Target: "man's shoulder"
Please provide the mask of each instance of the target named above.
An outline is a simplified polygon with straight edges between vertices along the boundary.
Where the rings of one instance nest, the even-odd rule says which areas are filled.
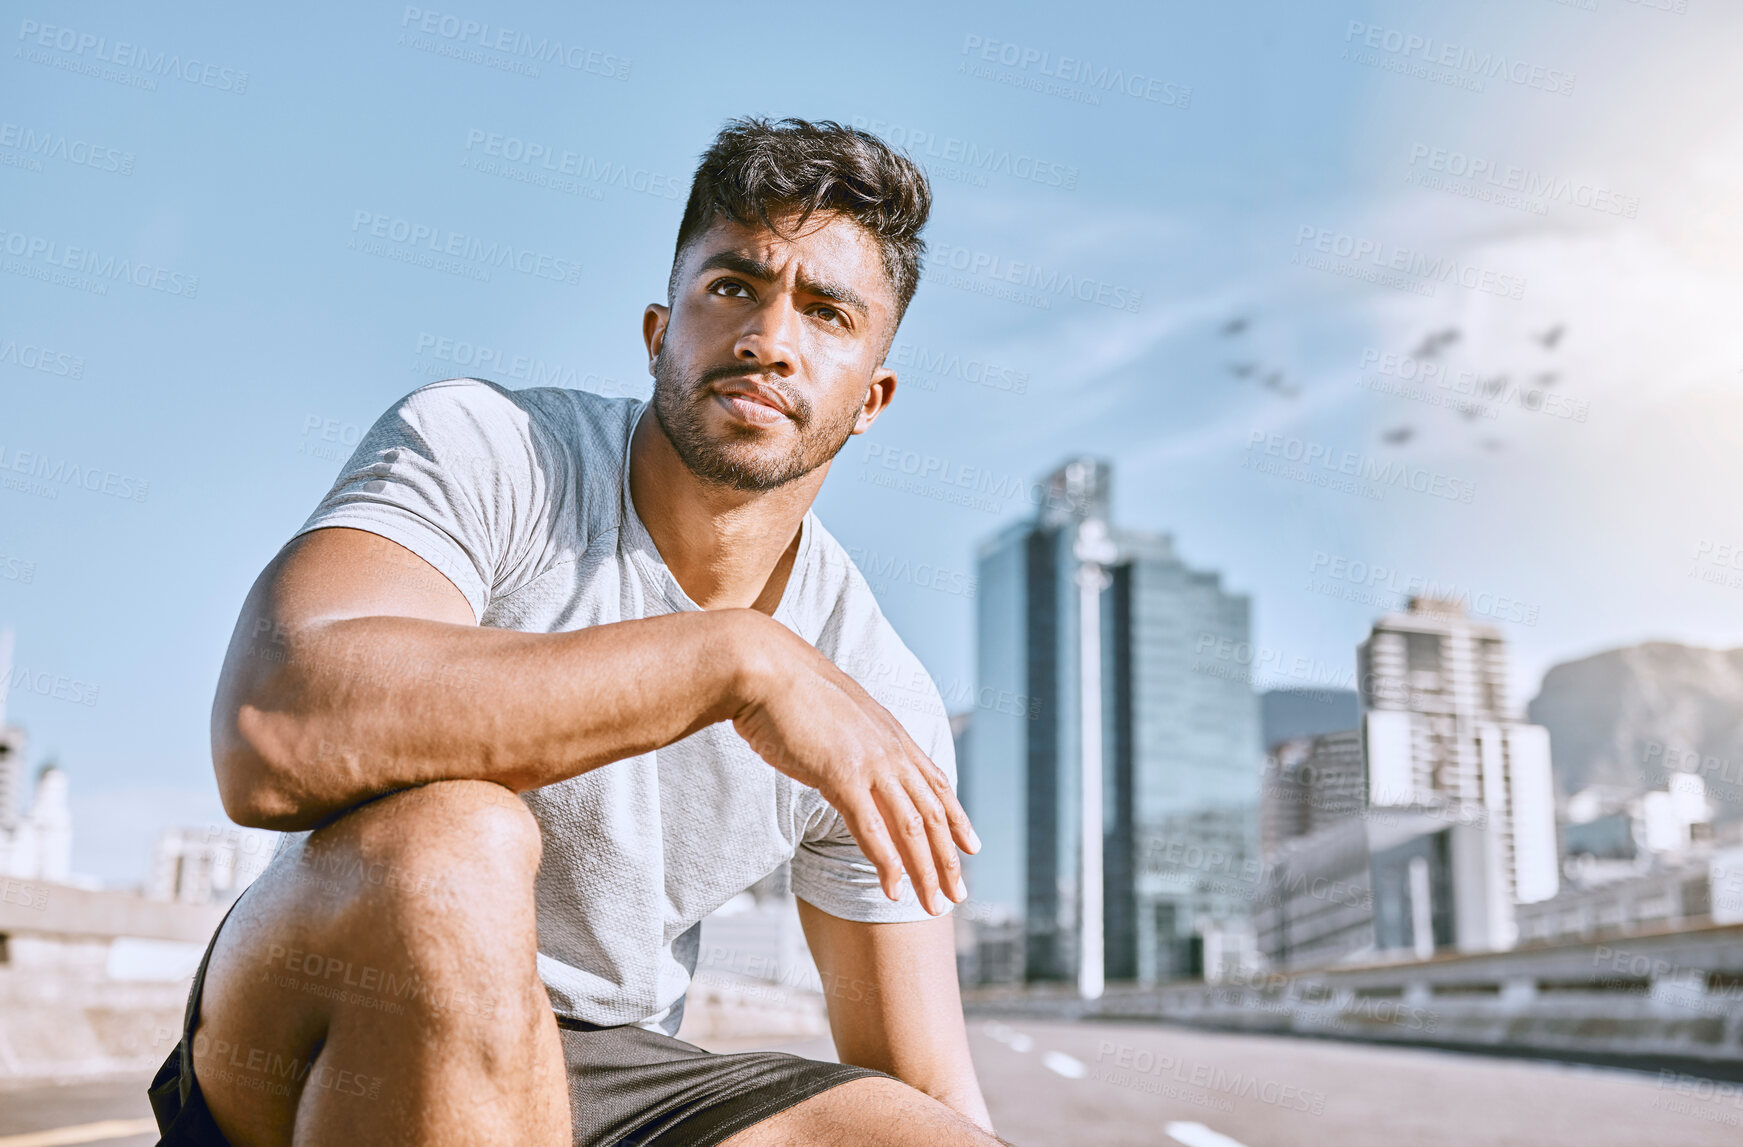
[[[461,418],[485,431],[514,429],[523,434],[549,433],[565,444],[583,445],[594,436],[614,443],[620,440],[643,401],[628,397],[613,397],[582,390],[553,387],[510,389],[488,379],[466,375],[423,384],[395,404],[409,418],[434,419]]]

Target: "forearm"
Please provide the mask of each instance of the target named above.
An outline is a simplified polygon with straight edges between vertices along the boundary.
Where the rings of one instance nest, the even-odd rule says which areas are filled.
[[[355,617],[273,629],[267,642],[240,632],[230,651],[214,712],[214,754],[227,809],[263,827],[299,830],[379,793],[444,779],[488,779],[518,792],[562,780],[612,761],[664,746],[710,724],[733,717],[744,689],[757,624],[775,624],[747,609],[680,613],[553,634],[535,634],[402,617]]]

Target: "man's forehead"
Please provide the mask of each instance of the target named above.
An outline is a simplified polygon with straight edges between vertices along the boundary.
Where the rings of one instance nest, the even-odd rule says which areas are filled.
[[[889,306],[891,289],[878,245],[870,234],[850,216],[834,212],[816,214],[796,231],[797,213],[773,216],[779,233],[757,222],[746,224],[720,216],[693,243],[687,257],[694,268],[716,255],[729,252],[741,255],[784,274],[795,270],[799,275],[848,282],[862,294],[876,293],[882,303]]]

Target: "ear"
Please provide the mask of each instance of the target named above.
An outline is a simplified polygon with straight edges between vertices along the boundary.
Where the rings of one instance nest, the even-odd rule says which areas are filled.
[[[892,402],[897,385],[896,371],[880,366],[874,373],[851,434],[857,435],[869,430],[880,414]]]
[[[659,354],[670,319],[670,307],[655,303],[648,305],[644,312],[643,323],[643,335],[648,355],[648,370],[650,375],[654,374],[654,361]]]

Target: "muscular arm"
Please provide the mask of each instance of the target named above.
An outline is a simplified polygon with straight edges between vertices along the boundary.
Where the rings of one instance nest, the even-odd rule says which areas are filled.
[[[840,1061],[886,1072],[941,1101],[991,1133],[992,1125],[969,1053],[955,964],[954,919],[946,917],[907,923],[861,923],[840,919],[800,899],[797,906],[807,941],[822,977],[832,1033]]]
[[[946,780],[887,711],[804,640],[754,609],[693,611],[545,635],[478,626],[460,589],[413,552],[370,532],[331,527],[296,538],[262,573],[243,607],[221,674],[212,716],[213,758],[225,809],[240,824],[285,830],[304,829],[376,795],[442,779],[487,779],[519,792],[576,776],[600,765],[667,745],[710,724],[728,719],[767,763],[822,793],[840,812],[894,899],[905,866],[923,903],[942,909],[937,893],[964,898],[954,840],[970,852],[979,846]]]
[[[454,584],[404,547],[366,531],[327,528],[296,539],[263,573],[246,601],[226,658],[213,713],[214,758],[227,811],[241,823],[298,830],[378,793],[443,779],[490,779],[518,792],[573,776],[604,763],[661,746],[734,714],[734,699],[744,693],[745,654],[756,619],[746,610],[676,614],[552,635],[477,627],[469,604]]]

